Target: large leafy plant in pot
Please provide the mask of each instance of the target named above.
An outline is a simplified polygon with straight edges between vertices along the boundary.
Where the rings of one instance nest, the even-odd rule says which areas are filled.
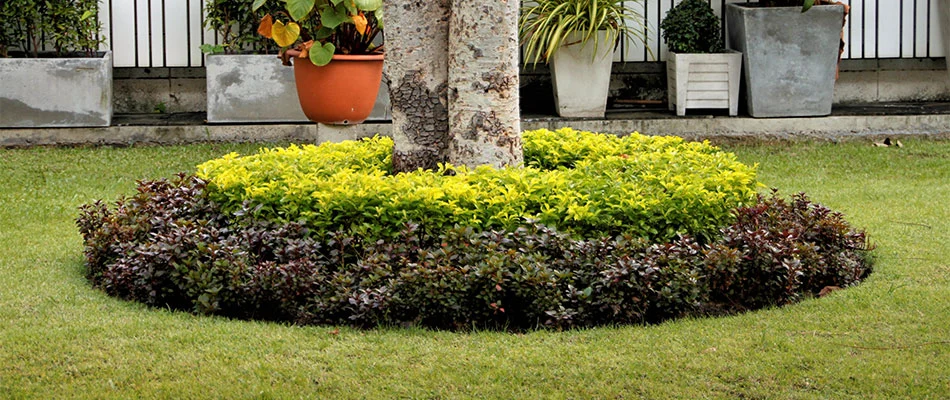
[[[0,92],[0,127],[77,127],[110,125],[113,111],[112,98],[112,52],[99,50],[103,40],[98,19],[99,0],[2,0],[0,4]]]
[[[285,64],[294,66],[298,97],[302,109],[309,119],[320,123],[345,125],[363,122],[372,111],[382,78],[383,56],[382,34],[383,27],[382,0],[254,0],[252,11],[266,5],[284,5],[278,11],[265,15],[259,24],[258,33],[272,39],[282,49],[281,56]]]
[[[215,32],[216,38],[215,42],[202,44],[200,48],[205,55],[207,122],[212,123],[258,123],[265,122],[296,123],[309,121],[299,105],[293,69],[283,66],[280,59],[274,56],[281,49],[274,41],[258,34],[258,25],[264,15],[275,13],[283,8],[283,3],[267,3],[252,11],[254,0],[206,0],[203,16],[203,26]]]
[[[667,64],[668,102],[670,110],[675,110],[678,116],[685,115],[686,109],[728,109],[731,116],[737,115],[742,54],[734,51],[725,51],[720,29],[720,19],[705,0],[683,0],[669,11],[660,24],[663,38],[670,52]]]
[[[536,0],[525,5],[522,9],[519,23],[520,37],[525,50],[526,63],[536,63],[543,62],[550,64],[556,106],[561,117],[603,117],[606,106],[613,52],[622,38],[645,41],[645,30],[643,25],[633,26],[628,23],[645,21],[637,11],[627,5],[632,2],[621,0]]]

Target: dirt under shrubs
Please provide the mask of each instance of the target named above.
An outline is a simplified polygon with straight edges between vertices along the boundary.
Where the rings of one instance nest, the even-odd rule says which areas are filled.
[[[311,230],[305,224],[256,218],[252,201],[226,212],[209,197],[207,182],[193,176],[180,175],[177,179],[141,182],[136,193],[109,205],[99,202],[83,206],[77,222],[84,239],[89,281],[111,295],[152,305],[234,317],[284,321],[303,324],[346,324],[363,327],[406,324],[448,329],[485,328],[514,329],[582,327],[610,324],[648,323],[686,315],[738,311],[790,303],[816,294],[827,286],[847,287],[858,283],[872,271],[865,233],[852,229],[841,215],[811,201],[802,193],[786,200],[774,192],[733,211],[734,223],[721,228],[719,237],[698,241],[684,235],[661,244],[627,236],[578,238],[526,219],[517,228],[486,230],[460,226],[434,233],[415,223],[405,222],[393,240],[370,240],[358,229],[336,232]]]

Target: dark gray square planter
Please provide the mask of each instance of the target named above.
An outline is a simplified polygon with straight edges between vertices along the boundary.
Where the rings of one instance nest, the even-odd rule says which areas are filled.
[[[112,89],[113,79],[112,52],[106,52],[95,58],[0,58],[0,127],[30,128],[35,127],[90,127],[110,125],[113,112]]]
[[[840,39],[844,13],[843,6],[816,6],[803,14],[800,7],[758,7],[753,4],[727,4],[726,15],[726,47],[743,53],[742,84],[748,113],[754,117],[826,116],[831,113]]]

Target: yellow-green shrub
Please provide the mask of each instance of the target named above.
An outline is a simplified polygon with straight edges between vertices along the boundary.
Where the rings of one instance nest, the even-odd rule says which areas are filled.
[[[279,221],[302,221],[318,233],[340,230],[360,232],[371,237],[394,237],[407,221],[417,223],[425,230],[442,231],[457,225],[483,229],[512,229],[530,219],[582,237],[630,234],[652,240],[667,240],[684,233],[707,238],[731,220],[730,210],[755,201],[755,168],[740,164],[733,155],[706,143],[691,143],[675,137],[651,137],[635,133],[622,138],[568,129],[553,132],[544,130],[524,132],[525,167],[500,169],[480,167],[473,170],[447,165],[440,171],[423,171],[394,175],[390,173],[392,140],[378,137],[363,141],[261,150],[260,154],[242,157],[233,154],[199,165],[198,176],[208,181],[209,196],[230,211],[238,211],[247,200],[247,208],[258,216]]]

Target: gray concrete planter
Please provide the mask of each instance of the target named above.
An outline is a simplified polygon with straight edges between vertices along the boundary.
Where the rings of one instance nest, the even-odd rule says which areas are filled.
[[[582,34],[576,33],[570,34],[564,42],[574,44],[560,47],[554,54],[550,63],[555,105],[559,115],[565,117],[604,118],[613,59],[613,46],[606,43],[606,32],[600,31],[595,39],[584,43],[578,43]]]
[[[209,123],[302,122],[309,122],[301,109],[298,100],[293,68],[288,66],[283,66],[277,55],[230,55],[216,54],[206,56],[207,118]],[[388,90],[383,84],[373,112],[367,121],[378,121],[391,119]]]
[[[711,54],[699,54],[671,53],[667,65],[668,98],[669,110],[675,110],[678,116],[684,116],[687,109],[729,109],[729,116],[736,116],[738,108],[742,54],[733,50],[727,53]]]
[[[113,112],[112,90],[113,72],[111,51],[94,58],[0,58],[0,128],[76,127],[110,126]]]
[[[726,4],[726,47],[743,53],[743,92],[748,113],[754,117],[824,116],[831,114],[839,46],[843,17],[843,6],[816,6],[803,14],[800,7],[756,7],[743,4]]]

